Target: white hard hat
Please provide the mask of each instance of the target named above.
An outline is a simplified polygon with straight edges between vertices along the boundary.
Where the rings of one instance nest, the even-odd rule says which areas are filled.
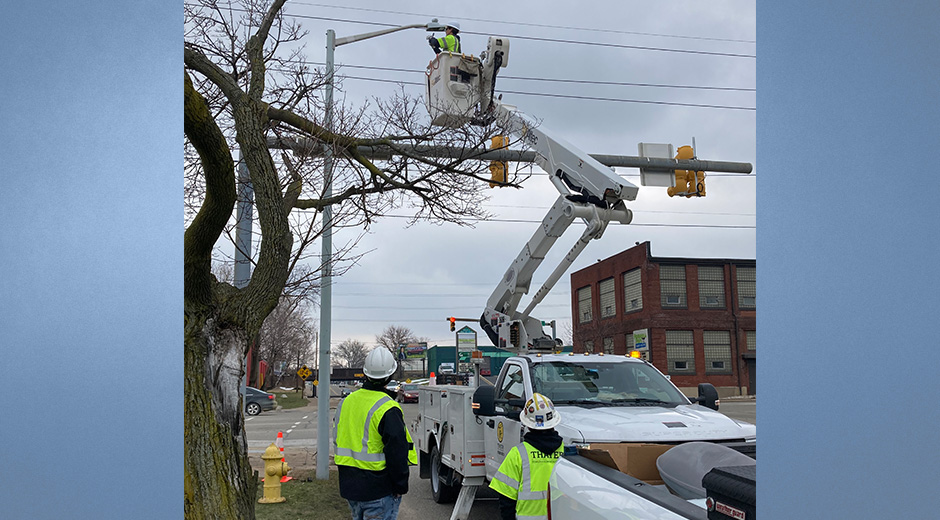
[[[526,403],[520,415],[520,420],[527,428],[535,430],[547,430],[555,427],[560,421],[560,414],[556,410],[551,400],[542,394],[534,393],[532,397]]]
[[[451,27],[457,30],[458,31],[460,31],[460,26],[458,22],[449,22],[444,25],[447,27]]]
[[[363,371],[365,375],[371,379],[380,380],[390,376],[396,371],[398,365],[390,351],[384,347],[380,346],[375,348],[368,354],[364,363]]]

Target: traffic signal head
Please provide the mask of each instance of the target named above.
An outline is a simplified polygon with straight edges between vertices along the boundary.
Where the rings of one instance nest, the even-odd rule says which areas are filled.
[[[450,323],[450,329],[451,331],[455,331],[455,327],[456,319],[455,317],[449,317],[448,320]]]
[[[492,188],[497,186],[502,187],[503,185],[507,180],[508,163],[503,161],[491,161],[489,167],[491,174],[491,181],[488,185]],[[509,141],[507,137],[503,136],[494,136],[491,140],[491,149],[499,149],[508,147]]]
[[[674,170],[675,178],[675,186],[667,189],[667,194],[671,197],[675,195],[683,195],[688,198],[692,196],[705,196],[705,186],[704,182],[705,176],[705,171],[679,170]],[[694,149],[690,146],[682,146],[678,148],[675,159],[680,160],[686,160],[695,159]]]

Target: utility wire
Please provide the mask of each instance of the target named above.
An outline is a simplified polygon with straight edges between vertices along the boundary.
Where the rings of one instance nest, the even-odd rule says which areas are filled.
[[[663,227],[686,228],[736,229],[756,229],[756,225],[723,225],[701,224],[676,224],[654,223],[632,223],[628,226],[635,227]],[[495,218],[493,219],[469,218],[463,219],[470,222],[516,223],[541,224],[542,220],[510,219]],[[410,219],[414,217],[407,215],[384,215],[383,218],[397,218]],[[611,222],[612,226],[617,223]]]
[[[512,76],[499,74],[499,78],[506,80],[536,81],[562,83],[614,86],[629,86],[663,88],[731,91],[756,92],[756,88],[730,87],[683,85],[625,82],[590,80],[543,78]],[[336,67],[340,69],[349,68],[409,73],[425,74],[425,71],[414,69],[359,65],[353,65],[344,63]],[[325,62],[319,62],[303,60],[291,60],[291,62],[309,65],[326,66]]]
[[[748,40],[717,38],[696,36],[679,35],[618,30],[567,26],[510,21],[460,17],[460,20],[503,24],[555,29],[577,30],[618,34],[663,37],[710,41],[717,41],[741,43],[757,43],[753,40]],[[310,6],[371,12],[412,16],[419,16],[431,18],[443,18],[439,15],[434,15],[385,10],[332,5],[301,2],[293,2],[292,5],[306,5]]]
[[[658,101],[599,97],[557,94],[526,92],[499,89],[499,92],[520,95],[586,100],[661,105],[723,109],[756,111],[755,107],[732,106]],[[408,85],[424,86],[423,83],[354,76],[344,76],[346,79],[351,79]]]
[[[558,43],[585,45],[603,47],[651,51],[717,56],[721,57],[756,58],[756,55],[746,54],[704,51],[687,49],[677,49],[632,45],[560,39],[505,34],[501,35],[506,38]],[[359,24],[386,27],[398,27],[398,24],[394,24],[327,17],[289,13],[283,15],[297,18]],[[468,34],[488,36],[490,34],[467,31],[461,31],[462,34]],[[232,11],[248,13],[248,10],[237,8],[231,8]]]

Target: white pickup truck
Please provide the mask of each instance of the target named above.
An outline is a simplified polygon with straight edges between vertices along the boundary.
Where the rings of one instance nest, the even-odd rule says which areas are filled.
[[[546,354],[531,353],[507,359],[494,386],[472,387],[452,385],[422,387],[419,392],[419,414],[413,427],[413,436],[419,455],[419,475],[431,479],[432,495],[439,504],[457,500],[452,519],[466,518],[478,487],[494,476],[506,453],[523,438],[523,427],[519,421],[519,411],[534,391],[552,399],[563,420],[556,428],[565,445],[584,446],[593,443],[642,443],[675,444],[700,441],[737,446],[756,446],[756,427],[752,424],[735,420],[718,413],[717,392],[711,384],[699,384],[699,397],[690,400],[650,363],[632,357],[595,354]]]

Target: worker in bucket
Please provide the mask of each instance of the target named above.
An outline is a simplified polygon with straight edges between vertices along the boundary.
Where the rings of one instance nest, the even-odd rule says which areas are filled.
[[[409,465],[417,465],[417,456],[410,434],[405,426],[401,407],[385,387],[398,367],[397,361],[388,349],[378,346],[367,355],[363,368],[366,379],[362,388],[352,393],[338,404],[334,419],[334,461],[338,468],[340,495],[348,501],[354,520],[393,520],[397,518],[402,496],[408,492]]]
[[[501,495],[499,499],[500,515],[502,520],[547,518],[547,493],[549,478],[555,464],[564,452],[561,436],[553,429],[560,421],[560,417],[551,400],[539,393],[534,393],[526,403],[520,415],[520,422],[529,429],[523,438],[523,442],[515,446],[509,451],[491,482],[490,487]]]
[[[445,52],[460,53],[461,51],[459,34],[460,28],[459,23],[453,22],[446,23],[445,34],[444,38],[437,38],[432,35],[428,36],[428,41],[436,55],[443,51]]]

